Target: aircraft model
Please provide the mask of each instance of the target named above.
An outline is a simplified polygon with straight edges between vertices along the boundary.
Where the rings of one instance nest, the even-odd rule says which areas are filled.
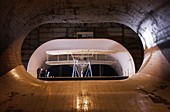
[[[50,65],[73,64],[73,68],[72,77],[90,77],[94,76],[92,74],[91,63],[96,64],[98,64],[98,61],[96,60],[91,60],[91,58],[95,55],[103,54],[104,55],[113,54],[114,52],[114,50],[107,50],[91,49],[74,49],[70,50],[54,50],[46,51],[47,57],[47,59],[46,64]],[[68,56],[71,55],[72,59],[72,60],[61,61],[60,58],[60,56],[64,55],[67,55],[68,58],[69,58]],[[57,61],[49,61],[49,56],[57,56]],[[112,64],[116,62],[112,61],[100,61],[100,63],[105,64]],[[86,69],[86,70],[83,69],[87,68]],[[84,72],[85,70],[85,74]]]

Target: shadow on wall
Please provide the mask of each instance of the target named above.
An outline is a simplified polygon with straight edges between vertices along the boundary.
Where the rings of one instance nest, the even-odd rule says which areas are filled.
[[[169,63],[170,63],[170,40],[166,40],[168,41],[158,44],[158,46],[163,54],[165,56]]]

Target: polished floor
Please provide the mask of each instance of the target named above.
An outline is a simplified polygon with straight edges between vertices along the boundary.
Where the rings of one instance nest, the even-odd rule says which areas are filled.
[[[166,89],[170,90],[167,82],[160,82],[161,81],[156,79],[148,80],[145,79],[145,82],[134,79],[114,80],[88,80],[58,81],[43,81],[30,77],[26,73],[24,78],[16,74],[18,71],[13,70],[0,78],[0,112],[170,112],[170,101],[165,99],[169,99],[169,93],[162,93]],[[20,70],[19,73],[25,73],[21,70]],[[159,82],[158,86],[153,85]],[[158,95],[161,93],[162,96]]]

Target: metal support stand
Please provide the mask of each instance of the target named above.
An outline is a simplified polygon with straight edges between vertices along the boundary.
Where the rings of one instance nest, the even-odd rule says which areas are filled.
[[[88,60],[78,60],[73,57],[74,65],[73,63],[73,68],[72,77],[92,77],[92,73],[91,64],[88,58]],[[84,68],[87,68],[86,71],[85,75],[84,73]]]
[[[87,76],[90,77],[88,76],[92,77],[92,72],[90,60],[88,63],[86,72],[85,77]]]
[[[72,75],[72,77],[80,77],[80,75],[78,71],[77,63],[75,59],[74,62]]]

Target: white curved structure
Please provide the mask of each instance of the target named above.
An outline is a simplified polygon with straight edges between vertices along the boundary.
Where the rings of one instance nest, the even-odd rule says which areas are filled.
[[[52,40],[45,43],[35,50],[35,51],[32,55],[29,61],[27,69],[28,72],[35,77],[37,76],[37,68],[40,67],[44,66],[44,65],[46,61],[46,53],[53,55],[56,55],[56,53],[63,54],[68,54],[73,53],[73,50],[75,54],[79,53],[82,54],[82,52],[86,54],[88,53],[99,54],[105,54],[109,55],[112,59],[118,62],[118,63],[115,64],[113,61],[112,67],[116,68],[118,74],[121,75],[126,75],[130,76],[134,74],[135,74],[135,67],[133,59],[129,52],[120,44],[114,41],[106,39],[60,39],[56,40]]]
[[[75,49],[71,50],[55,50],[47,51],[45,52],[49,55],[57,55],[72,54],[110,54],[114,53],[114,50],[106,50],[92,49]]]

